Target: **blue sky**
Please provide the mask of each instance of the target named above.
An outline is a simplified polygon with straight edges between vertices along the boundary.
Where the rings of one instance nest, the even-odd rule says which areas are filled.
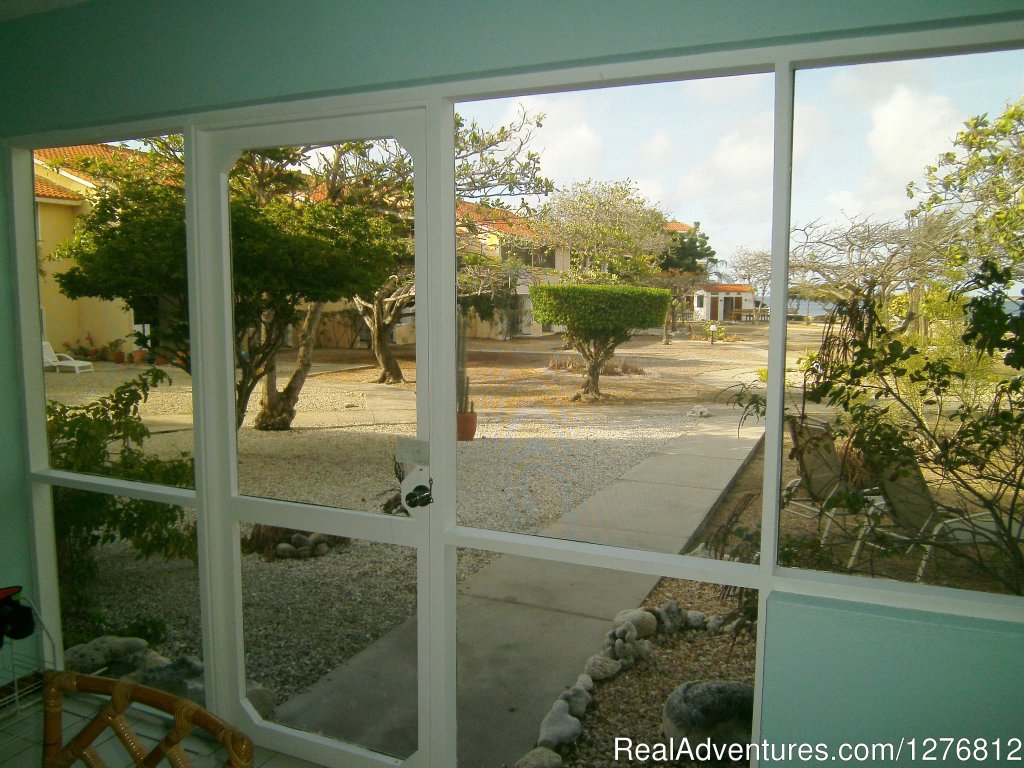
[[[459,104],[456,111],[489,127],[515,116],[518,103],[547,116],[533,146],[542,153],[542,171],[560,187],[589,178],[601,180],[634,179],[644,195],[672,218],[691,223],[700,221],[719,257],[728,260],[737,247],[768,249],[770,241],[774,85],[771,74],[540,95]],[[921,178],[923,167],[951,147],[952,139],[968,117],[986,112],[993,116],[1024,95],[1024,51],[1007,52],[799,71],[797,75],[795,108],[793,224],[842,219],[843,214],[895,218],[913,205],[905,196],[906,183]]]

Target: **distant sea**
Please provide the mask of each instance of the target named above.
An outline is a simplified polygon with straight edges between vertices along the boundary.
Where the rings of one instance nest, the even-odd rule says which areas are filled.
[[[795,313],[803,316],[822,317],[827,314],[832,305],[827,303],[823,303],[814,301],[792,301],[788,304],[790,309],[796,308]],[[1023,300],[1007,300],[1005,304],[1005,310],[1007,314],[1015,314],[1019,312],[1021,308]]]

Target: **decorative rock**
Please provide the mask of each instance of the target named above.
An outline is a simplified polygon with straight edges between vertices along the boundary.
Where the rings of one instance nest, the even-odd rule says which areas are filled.
[[[574,687],[579,687],[589,692],[589,691],[593,690],[594,684],[590,676],[586,674],[580,674],[578,677]]]
[[[658,631],[662,633],[669,634],[679,631],[685,624],[685,614],[679,607],[675,600],[671,600],[655,610],[654,614],[658,623]]]
[[[582,732],[582,726],[579,720],[569,713],[569,705],[567,701],[560,699],[555,701],[551,709],[541,722],[538,746],[553,749],[558,746],[571,744],[575,742]]]
[[[318,533],[312,533],[308,538],[308,545],[315,549],[321,542],[326,542],[328,537],[324,534]]]
[[[282,542],[276,545],[275,550],[275,556],[278,558],[291,558],[296,556],[296,548],[290,544]]]
[[[546,747],[537,747],[522,757],[515,763],[514,768],[561,768],[563,761],[559,755]]]
[[[735,634],[740,629],[744,622],[743,617],[738,617],[728,624],[722,627],[722,633],[731,634]]]
[[[110,677],[120,677],[172,664],[170,659],[148,647],[112,661],[107,665],[104,675]]]
[[[686,737],[693,744],[710,738],[714,743],[723,745],[736,743],[747,744],[750,739],[753,710],[753,685],[737,681],[689,681],[677,687],[669,696],[664,704],[662,725],[664,737],[679,740]]]
[[[276,706],[277,695],[272,691],[250,680],[247,680],[247,690],[246,695],[250,703],[260,716],[265,719],[269,719],[273,713]]]
[[[617,628],[627,622],[633,625],[639,638],[645,638],[654,635],[657,630],[658,622],[654,614],[648,611],[640,609],[628,609],[618,613],[613,621],[613,626]]]
[[[142,638],[119,637],[107,635],[96,638],[87,643],[68,648],[65,652],[65,669],[78,672],[91,673],[96,671],[123,657],[148,649],[148,643]]]
[[[694,405],[689,411],[687,415],[691,417],[702,418],[710,417],[712,414],[707,408],[701,405]]]
[[[138,671],[128,676],[132,681],[197,701],[202,704],[206,703],[203,684],[204,665],[196,658],[188,656],[180,656],[169,664],[159,667]]]
[[[329,546],[326,542],[320,541],[313,549],[312,554],[317,557],[322,556],[328,554],[329,550]]]
[[[600,654],[595,654],[588,658],[584,666],[584,674],[588,675],[594,681],[609,679],[619,672],[621,668],[621,663],[616,660],[612,659]]]
[[[646,661],[651,658],[652,648],[651,642],[647,640],[640,640],[635,643],[633,648],[636,659]]]
[[[720,632],[725,622],[724,617],[717,615],[713,615],[707,618],[706,629],[709,633],[714,634]]]
[[[290,541],[291,545],[297,549],[310,546],[310,539],[304,535],[299,533],[296,533],[291,536]]]
[[[574,686],[561,694],[560,698],[568,703],[569,707],[569,713],[576,718],[582,718],[585,714],[592,697],[586,690],[578,686]]]
[[[311,547],[307,546],[303,546],[296,549],[295,553],[296,557],[301,558],[308,558],[312,556],[313,551]]]
[[[686,613],[686,620],[685,624],[688,629],[704,629],[707,621],[707,616],[703,612],[695,610],[688,610]]]

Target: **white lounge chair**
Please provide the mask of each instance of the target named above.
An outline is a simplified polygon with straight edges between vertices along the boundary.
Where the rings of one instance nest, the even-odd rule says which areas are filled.
[[[49,342],[43,340],[42,345],[43,366],[45,370],[54,370],[58,372],[67,371],[71,371],[77,375],[84,371],[93,371],[93,365],[90,361],[77,360],[66,354],[55,352]]]

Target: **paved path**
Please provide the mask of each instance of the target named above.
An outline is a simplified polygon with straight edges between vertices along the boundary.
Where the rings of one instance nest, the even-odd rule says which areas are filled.
[[[464,581],[457,592],[459,768],[510,766],[534,745],[541,720],[561,691],[574,682],[587,657],[600,650],[611,619],[620,609],[640,605],[658,578],[520,557],[500,556]],[[721,405],[661,450],[622,475],[543,531],[541,535],[670,553],[683,551],[757,445],[762,429],[754,425],[737,434],[737,411]],[[402,757],[412,754],[416,743],[416,624],[413,618],[331,672],[313,688],[279,706],[274,718],[277,722],[339,738]]]

